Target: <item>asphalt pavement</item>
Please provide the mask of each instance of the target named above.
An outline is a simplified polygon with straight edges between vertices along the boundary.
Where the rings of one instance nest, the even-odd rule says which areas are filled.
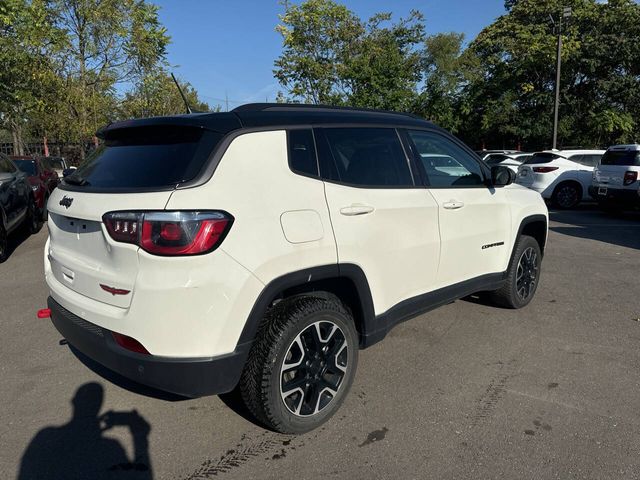
[[[48,320],[38,320],[35,312],[46,304],[47,289],[43,280],[42,250],[47,236],[46,227],[37,235],[15,239],[13,254],[0,268],[0,478],[62,479],[210,479],[329,479],[333,478],[448,479],[640,479],[640,213],[610,217],[589,206],[570,212],[554,212],[538,295],[527,308],[517,311],[495,308],[475,298],[461,300],[397,326],[381,344],[362,351],[353,389],[337,415],[319,430],[298,437],[269,432],[254,424],[235,395],[184,400],[142,388],[109,374],[73,352]]]

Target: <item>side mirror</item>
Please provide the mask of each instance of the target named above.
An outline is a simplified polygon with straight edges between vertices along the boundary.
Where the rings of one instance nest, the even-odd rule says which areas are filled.
[[[65,178],[75,172],[76,168],[77,167],[69,167],[71,168],[64,169],[62,173],[63,173],[63,178]]]
[[[516,175],[514,171],[507,167],[501,166],[493,166],[491,169],[491,180],[493,186],[504,186],[512,184],[516,179]]]

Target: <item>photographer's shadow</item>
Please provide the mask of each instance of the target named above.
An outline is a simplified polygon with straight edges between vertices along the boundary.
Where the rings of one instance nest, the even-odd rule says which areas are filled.
[[[137,411],[117,412],[109,411],[100,416],[104,395],[103,388],[98,383],[90,382],[79,387],[72,400],[73,414],[69,422],[61,426],[51,426],[40,430],[32,440],[23,455],[17,480],[82,479],[118,478],[149,480],[153,478],[148,446],[148,437],[151,427]],[[123,447],[117,440],[106,437],[102,434],[114,426],[128,426],[133,439],[134,451],[134,459],[129,459]]]

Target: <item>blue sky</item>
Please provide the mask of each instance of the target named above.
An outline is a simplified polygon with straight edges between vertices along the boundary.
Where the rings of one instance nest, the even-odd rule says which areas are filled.
[[[212,106],[219,104],[225,109],[225,97],[229,98],[229,109],[246,102],[274,101],[276,93],[282,89],[273,77],[273,62],[281,54],[281,37],[275,31],[279,14],[284,10],[277,0],[151,0],[160,7],[160,19],[173,39],[168,49],[168,59],[176,75],[190,82],[197,90],[202,98]],[[343,3],[360,17],[367,18],[376,12],[391,11],[395,19],[406,16],[411,9],[418,9],[426,16],[427,33],[432,33],[453,31],[465,33],[467,40],[473,39],[478,32],[504,12],[504,0],[396,0],[392,1],[372,0],[351,0]]]

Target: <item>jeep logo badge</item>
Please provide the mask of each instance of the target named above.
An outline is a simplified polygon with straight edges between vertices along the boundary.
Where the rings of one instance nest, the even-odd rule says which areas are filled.
[[[71,206],[73,202],[73,198],[69,197],[67,197],[66,195],[60,200],[59,204],[67,209]]]

